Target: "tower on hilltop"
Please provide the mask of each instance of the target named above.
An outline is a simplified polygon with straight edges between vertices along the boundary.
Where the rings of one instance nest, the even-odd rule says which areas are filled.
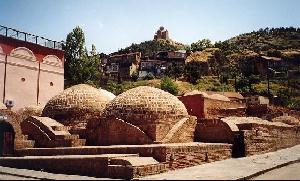
[[[163,27],[162,25],[156,32],[154,36],[154,40],[164,39],[165,40],[170,40],[169,35],[169,34],[168,30]]]

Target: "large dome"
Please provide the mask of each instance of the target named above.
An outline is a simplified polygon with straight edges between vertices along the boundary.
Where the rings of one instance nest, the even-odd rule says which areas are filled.
[[[187,111],[183,103],[176,97],[171,94],[160,89],[155,88],[146,86],[141,86],[129,90],[119,95],[112,101],[108,104],[102,116],[109,117],[114,117],[122,119],[127,122],[135,124],[144,124],[149,121],[153,124],[153,121],[157,121],[161,120],[166,121],[171,119],[175,121],[180,118],[185,117],[188,115]]]
[[[43,110],[42,116],[45,116],[60,120],[68,117],[69,116],[73,117],[83,115],[88,113],[97,115],[101,113],[105,107],[107,103],[113,99],[106,94],[91,86],[84,84],[79,84],[66,89],[60,94],[54,97],[48,102]]]

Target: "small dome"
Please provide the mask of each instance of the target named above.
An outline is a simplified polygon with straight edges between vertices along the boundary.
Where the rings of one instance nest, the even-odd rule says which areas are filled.
[[[103,115],[106,117],[116,117],[133,124],[144,124],[150,121],[150,124],[157,120],[162,120],[171,119],[176,120],[180,118],[184,117],[188,115],[187,111],[183,103],[176,97],[169,93],[157,88],[146,86],[141,86],[129,90],[119,95],[112,101],[108,104],[105,110]]]
[[[99,88],[99,90],[101,93],[102,94],[108,97],[112,100],[116,97],[114,94],[104,89]]]
[[[60,120],[68,117],[69,116],[78,116],[83,115],[87,113],[96,114],[100,114],[104,109],[106,104],[113,99],[105,93],[91,86],[84,84],[79,84],[66,89],[60,94],[52,98],[46,105],[43,111],[43,116],[49,117]]]

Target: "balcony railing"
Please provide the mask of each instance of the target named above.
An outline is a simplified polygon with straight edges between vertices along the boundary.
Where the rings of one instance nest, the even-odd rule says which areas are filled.
[[[63,41],[59,42],[47,39],[43,37],[39,36],[24,32],[22,32],[12,28],[10,28],[0,25],[0,35],[1,35],[15,39],[36,44],[46,47],[54,49],[62,50],[64,42]]]

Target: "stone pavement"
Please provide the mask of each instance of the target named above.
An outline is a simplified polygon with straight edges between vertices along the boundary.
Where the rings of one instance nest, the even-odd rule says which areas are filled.
[[[30,170],[24,169],[20,169],[5,167],[0,166],[0,180],[101,180],[101,178],[97,178],[84,176],[73,175],[57,174],[50,173],[39,171]],[[113,180],[115,179],[103,178],[103,180]]]
[[[217,180],[219,179],[226,180],[249,179],[262,174],[273,169],[277,168],[293,163],[300,161],[300,145],[298,145],[293,147],[272,152],[264,154],[251,156],[250,157],[236,158],[204,164],[203,165],[186,168],[178,170],[175,170],[160,174],[156,175],[147,176],[139,179],[143,180],[204,180],[202,179],[211,180]]]
[[[300,180],[300,171],[299,173],[300,167],[300,163],[296,163],[270,171],[258,176],[251,179],[252,180]]]

